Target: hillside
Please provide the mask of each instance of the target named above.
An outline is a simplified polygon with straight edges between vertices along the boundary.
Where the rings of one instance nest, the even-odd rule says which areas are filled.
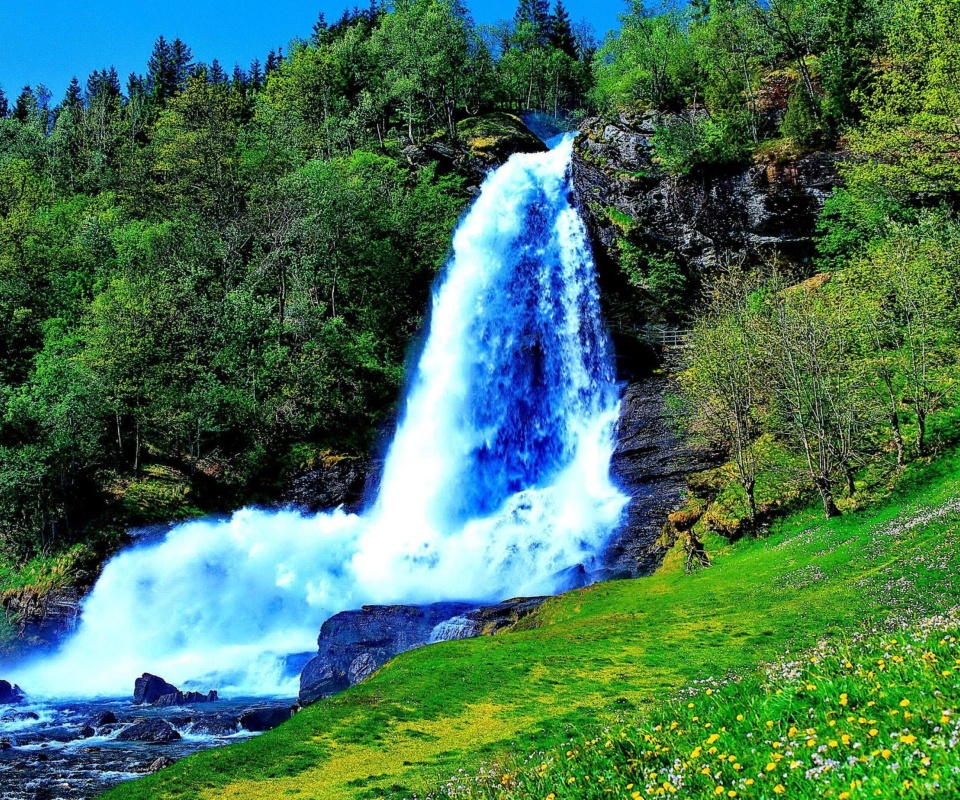
[[[677,690],[694,691],[702,681],[723,681],[727,676],[752,675],[757,666],[827,641],[845,644],[860,633],[895,629],[960,603],[957,538],[960,533],[960,455],[954,453],[935,463],[910,467],[896,491],[871,510],[823,522],[814,508],[797,511],[776,525],[767,537],[729,545],[720,539],[707,542],[716,559],[713,567],[685,576],[680,550],[673,550],[654,577],[600,584],[553,599],[517,630],[491,638],[442,643],[401,655],[356,688],[306,709],[278,729],[248,743],[196,756],[150,777],[116,788],[108,798],[284,797],[355,798],[440,793],[451,775],[465,794],[511,797],[540,796],[526,791],[540,754],[552,744],[593,739],[614,724],[632,726],[670,711],[667,704]],[[561,782],[537,778],[536,789],[560,795]],[[482,773],[497,788],[486,791],[470,777]],[[851,769],[862,778],[879,770],[872,763]],[[753,796],[774,796],[758,784]],[[896,677],[907,682],[922,676],[901,673]],[[581,789],[566,796],[595,796]],[[737,742],[737,753],[748,746],[746,738]],[[957,776],[943,774],[944,787]]]

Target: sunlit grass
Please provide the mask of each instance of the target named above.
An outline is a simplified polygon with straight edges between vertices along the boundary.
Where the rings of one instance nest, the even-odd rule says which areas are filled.
[[[359,798],[423,796],[441,791],[452,775],[470,791],[560,798],[556,782],[530,783],[547,752],[558,771],[571,741],[584,753],[583,741],[603,740],[588,746],[622,754],[608,764],[624,770],[628,758],[637,759],[638,774],[616,786],[648,796],[654,769],[662,786],[678,756],[690,795],[747,790],[747,779],[758,797],[776,797],[779,783],[793,793],[821,745],[830,757],[861,725],[847,722],[838,705],[841,692],[856,704],[856,718],[876,719],[878,746],[858,739],[872,769],[886,765],[885,748],[901,757],[907,743],[892,740],[892,733],[918,737],[936,717],[932,684],[905,685],[901,693],[883,685],[888,702],[910,699],[915,717],[905,729],[903,714],[861,713],[860,704],[871,701],[869,680],[855,671],[823,672],[841,656],[866,668],[879,639],[851,644],[851,636],[879,625],[920,636],[917,620],[960,602],[960,457],[949,455],[930,465],[912,465],[897,490],[880,506],[825,522],[815,509],[795,513],[774,526],[768,537],[731,544],[720,538],[708,542],[715,567],[683,575],[681,552],[669,553],[662,570],[650,579],[607,582],[551,600],[523,625],[527,630],[466,641],[455,641],[404,653],[358,687],[308,708],[263,738],[197,755],[156,775],[116,788],[110,798],[272,797]],[[783,668],[794,683],[776,683],[770,670],[757,671],[757,664],[777,662],[785,653],[808,653],[822,641],[823,664]],[[805,767],[766,770],[773,749],[796,740]],[[828,770],[823,787],[838,796],[866,768]],[[712,783],[694,769],[696,746],[718,748],[700,768],[710,767]],[[946,663],[939,641],[910,641],[918,654],[925,647]],[[883,682],[924,663],[906,658],[894,671],[884,671]],[[926,749],[903,779],[916,785]],[[810,749],[790,728],[817,730]],[[946,694],[948,679],[923,672],[923,681],[945,681],[937,690]],[[690,710],[683,692],[699,691]],[[704,745],[714,732],[726,738]],[[788,736],[773,748],[773,736]]]

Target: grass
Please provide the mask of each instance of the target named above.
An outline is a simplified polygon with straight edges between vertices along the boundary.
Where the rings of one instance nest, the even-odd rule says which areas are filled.
[[[619,753],[610,763],[611,779],[630,762],[642,773],[618,785],[616,796],[647,795],[656,770],[659,790],[682,785],[661,772],[677,758],[689,762],[706,729],[696,727],[705,719],[725,739],[717,751],[728,758],[704,763],[722,780],[684,773],[683,793],[700,797],[722,782],[724,791],[746,792],[737,775],[774,774],[779,783],[753,777],[753,796],[789,796],[810,787],[787,767],[765,770],[774,735],[807,747],[789,728],[816,729],[816,747],[803,750],[805,760],[831,741],[829,721],[842,685],[858,717],[869,692],[866,674],[786,669],[796,682],[773,685],[777,671],[756,673],[757,665],[822,644],[824,662],[845,658],[865,666],[877,642],[865,639],[861,656],[842,655],[852,633],[877,625],[902,624],[960,602],[960,455],[953,453],[931,464],[912,466],[895,493],[875,508],[823,522],[813,509],[791,514],[763,540],[709,541],[714,567],[684,576],[681,551],[672,551],[660,572],[651,578],[600,584],[553,599],[518,630],[496,637],[444,643],[403,654],[356,688],[308,708],[276,730],[252,741],[194,756],[155,775],[120,786],[108,798],[366,798],[464,792],[493,797],[589,797],[583,783],[567,790],[552,775],[569,779],[563,759],[571,741]],[[935,687],[910,678],[915,671],[907,666],[895,673],[907,694],[885,688],[884,707],[869,715],[879,733],[861,747],[883,740],[888,745],[869,763],[887,763],[883,750],[908,746],[891,738],[903,719],[886,718],[888,700],[911,699],[924,731],[937,710],[928,700]],[[676,699],[701,686],[691,710]],[[532,776],[550,752],[547,775],[537,784]],[[822,697],[803,688],[807,680],[824,687]],[[861,730],[845,722],[836,740]],[[917,781],[923,757],[907,771]],[[840,778],[824,787],[840,792]],[[936,645],[917,641],[914,650]]]

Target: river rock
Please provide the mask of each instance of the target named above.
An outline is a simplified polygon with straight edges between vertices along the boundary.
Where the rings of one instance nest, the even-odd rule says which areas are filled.
[[[21,703],[26,699],[25,695],[19,686],[12,684],[5,680],[0,680],[0,705],[15,705]]]
[[[175,763],[172,758],[165,756],[161,756],[155,760],[147,767],[146,772],[150,774],[173,765]]]
[[[79,737],[83,739],[90,738],[96,735],[96,731],[94,727],[90,725],[84,725],[79,732]]]
[[[108,725],[117,724],[118,719],[113,711],[105,711],[96,715],[89,723],[98,728]]]
[[[190,726],[190,733],[196,734],[218,736],[228,736],[237,733],[239,729],[239,716],[232,714],[224,713],[207,715],[192,719]]]
[[[154,743],[168,743],[181,740],[181,736],[166,720],[155,719],[139,719],[124,729],[117,735],[116,740],[121,741],[138,741]]]
[[[134,691],[134,704],[153,704],[163,696],[178,693],[179,689],[161,678],[145,672],[141,677],[136,679]]]
[[[428,643],[434,627],[441,622],[476,607],[465,603],[437,603],[425,606],[396,605],[386,606],[364,606],[360,610],[342,612],[323,622],[318,639],[318,654],[306,666],[301,674],[299,701],[304,705],[341,691],[365,678],[389,659],[400,653]]]
[[[215,702],[219,699],[217,691],[211,690],[206,694],[194,691],[184,693],[178,690],[178,691],[162,695],[150,704],[159,707],[168,707],[189,705],[194,704]]]
[[[273,729],[291,718],[293,713],[291,707],[281,707],[259,706],[250,708],[242,712],[239,719],[240,726],[245,730],[252,732],[261,732]]]

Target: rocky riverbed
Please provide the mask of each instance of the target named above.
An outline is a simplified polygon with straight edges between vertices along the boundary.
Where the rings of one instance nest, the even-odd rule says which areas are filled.
[[[36,702],[28,700],[15,705],[0,705],[0,796],[5,800],[70,800],[95,797],[120,782],[160,769],[194,752],[246,739],[291,716],[291,701],[236,698],[195,706],[151,706],[134,704],[131,700]]]

